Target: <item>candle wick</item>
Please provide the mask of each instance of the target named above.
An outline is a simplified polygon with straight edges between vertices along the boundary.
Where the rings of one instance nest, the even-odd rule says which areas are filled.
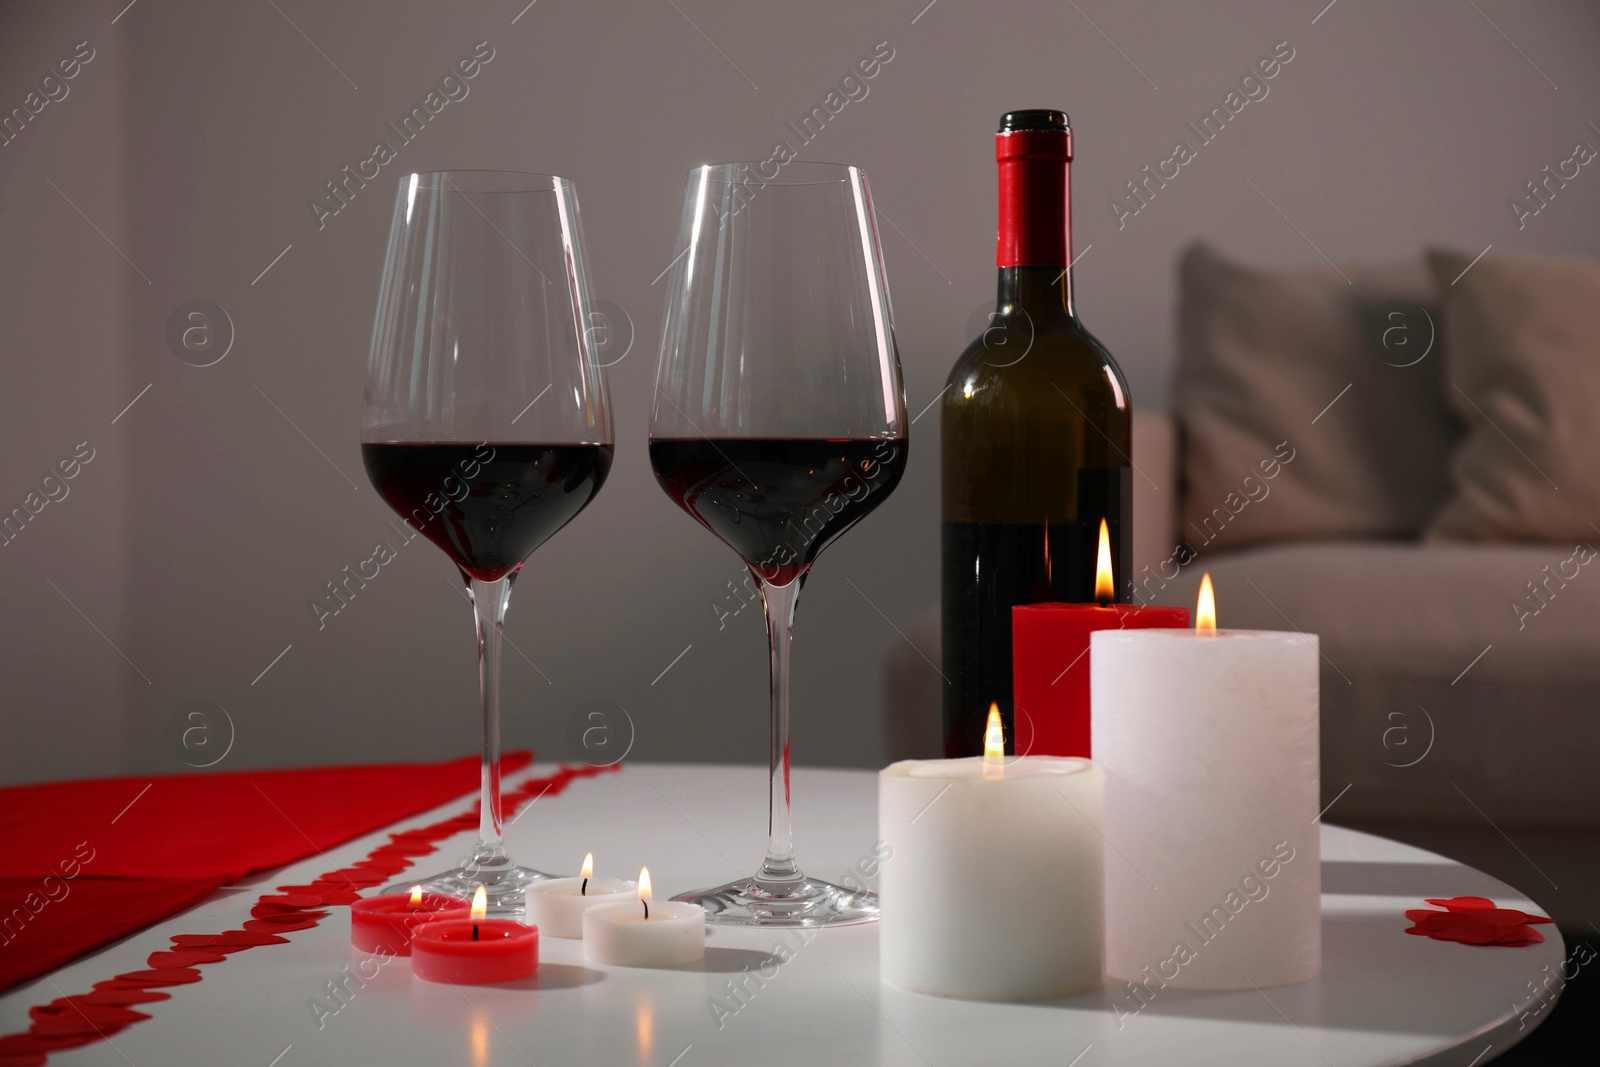
[[[648,900],[642,900],[641,902],[644,908],[644,917],[647,922],[649,918],[649,913]]]
[[[586,877],[582,881],[582,885],[580,891],[580,895],[586,895],[587,882],[590,880]]]
[[[475,941],[479,940],[479,926],[475,922],[472,929],[472,940]]]

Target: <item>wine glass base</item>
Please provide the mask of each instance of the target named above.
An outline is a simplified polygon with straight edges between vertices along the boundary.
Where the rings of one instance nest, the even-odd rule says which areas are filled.
[[[486,889],[488,916],[513,917],[525,914],[525,893],[528,886],[560,876],[514,865],[495,868],[475,867],[466,865],[425,877],[396,883],[379,891],[384,894],[407,894],[417,885],[425,892],[470,901],[479,885]]]
[[[794,881],[777,882],[742,879],[714,888],[681,894],[671,899],[699,904],[705,908],[707,923],[720,926],[765,927],[820,927],[874,922],[880,917],[877,894],[866,891],[854,891],[820,880],[803,877]]]

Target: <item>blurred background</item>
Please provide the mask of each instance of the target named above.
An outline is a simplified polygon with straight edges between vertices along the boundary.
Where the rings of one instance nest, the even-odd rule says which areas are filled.
[[[1584,2],[1240,0],[1203,4],[924,1],[753,4],[730,0],[367,2],[145,0],[86,3],[12,2],[0,6],[0,289],[6,348],[0,403],[0,513],[23,505],[64,457],[93,457],[0,551],[1,778],[8,781],[195,767],[189,710],[204,709],[222,768],[432,758],[474,751],[477,734],[471,617],[446,558],[418,538],[320,627],[311,603],[394,533],[358,458],[360,393],[394,184],[408,170],[496,168],[557,172],[578,183],[594,287],[609,320],[618,461],[596,503],[531,558],[512,599],[505,684],[507,744],[566,757],[585,702],[602,701],[641,759],[761,762],[767,741],[765,635],[734,555],[695,526],[653,485],[644,442],[662,306],[686,170],[705,161],[767,158],[785,140],[805,159],[864,166],[877,199],[910,412],[929,405],[993,294],[995,119],[1008,108],[1060,106],[1073,116],[1076,273],[1081,315],[1123,364],[1139,407],[1168,402],[1179,250],[1199,237],[1258,265],[1340,262],[1414,258],[1426,244],[1556,253],[1600,248],[1600,178],[1588,169],[1523,230],[1507,202],[1580,139],[1600,138],[1600,9]],[[937,412],[914,425],[908,476],[892,498],[826,554],[806,587],[797,625],[794,758],[801,763],[870,767],[883,763],[882,666],[937,597]],[[1111,203],[1283,41],[1294,57],[1227,129],[1135,216],[1119,219]],[[448,102],[408,144],[391,130],[473,51],[486,58],[466,97]],[[876,51],[882,69],[807,145],[791,130]],[[169,320],[197,300],[215,321],[215,345],[204,359],[169,339]],[[398,151],[377,179],[328,194],[383,139]]]

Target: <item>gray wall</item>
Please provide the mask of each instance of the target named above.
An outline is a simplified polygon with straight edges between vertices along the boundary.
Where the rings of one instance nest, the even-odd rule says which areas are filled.
[[[801,155],[864,165],[878,199],[911,411],[931,401],[992,284],[994,119],[1012,106],[1064,106],[1075,117],[1078,281],[1083,318],[1121,359],[1140,403],[1163,404],[1170,364],[1176,252],[1199,236],[1258,263],[1334,261],[1412,256],[1426,244],[1593,253],[1600,244],[1600,174],[1588,169],[1520,232],[1505,202],[1580,138],[1600,145],[1600,13],[1582,1],[1379,4],[1322,2],[1026,3],[753,4],[719,0],[610,4],[539,0],[516,20],[521,0],[322,4],[145,0],[111,23],[121,5],[13,3],[0,10],[0,106],[10,109],[81,39],[97,56],[0,156],[0,305],[7,347],[0,403],[0,502],[9,510],[84,439],[97,457],[0,555],[0,691],[7,727],[0,774],[11,780],[205,763],[221,746],[181,748],[175,708],[198,699],[226,709],[236,737],[222,767],[441,757],[475,746],[470,616],[443,555],[417,540],[320,632],[307,602],[393,531],[361,472],[355,428],[393,180],[408,169],[487,167],[556,171],[579,183],[596,291],[630,316],[638,340],[611,375],[620,457],[598,502],[532,559],[513,598],[506,683],[508,742],[564,756],[573,709],[593,698],[621,705],[636,724],[635,757],[758,761],[764,757],[765,643],[755,607],[718,622],[740,565],[654,488],[643,446],[663,293],[652,281],[671,258],[684,171],[703,160],[763,157],[880,40],[895,56]],[[879,663],[937,593],[936,415],[916,424],[909,475],[893,498],[821,562],[800,607],[794,756],[800,763],[879,764]],[[496,57],[381,176],[319,230],[307,203],[427,93],[454,62],[487,39]],[[1120,229],[1108,202],[1283,40],[1295,56],[1219,138]],[[223,306],[237,334],[223,361],[200,369],[175,359],[165,338],[168,315],[194,298]]]

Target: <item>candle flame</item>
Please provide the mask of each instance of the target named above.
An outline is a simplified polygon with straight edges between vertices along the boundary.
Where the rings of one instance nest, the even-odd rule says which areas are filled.
[[[487,913],[487,896],[485,887],[480,884],[475,890],[470,907],[470,919],[475,922],[484,919]]]
[[[410,895],[409,902],[412,907],[418,907],[422,902],[422,891],[420,885],[413,885]]]
[[[1115,593],[1108,527],[1106,519],[1102,518],[1099,529],[1095,587],[1095,600],[1100,603],[1108,603],[1114,600]]]
[[[1200,587],[1196,615],[1196,632],[1203,635],[1214,635],[1217,630],[1216,607],[1213,587],[1209,573],[1204,573]]]
[[[989,710],[984,737],[983,774],[985,778],[1003,778],[1005,747],[1003,728],[997,703],[992,702]]]
[[[651,880],[647,867],[642,867],[639,875],[637,897],[642,901],[649,901],[653,899]]]
[[[580,877],[587,880],[592,876],[594,864],[593,853],[586,853],[580,872]]]

